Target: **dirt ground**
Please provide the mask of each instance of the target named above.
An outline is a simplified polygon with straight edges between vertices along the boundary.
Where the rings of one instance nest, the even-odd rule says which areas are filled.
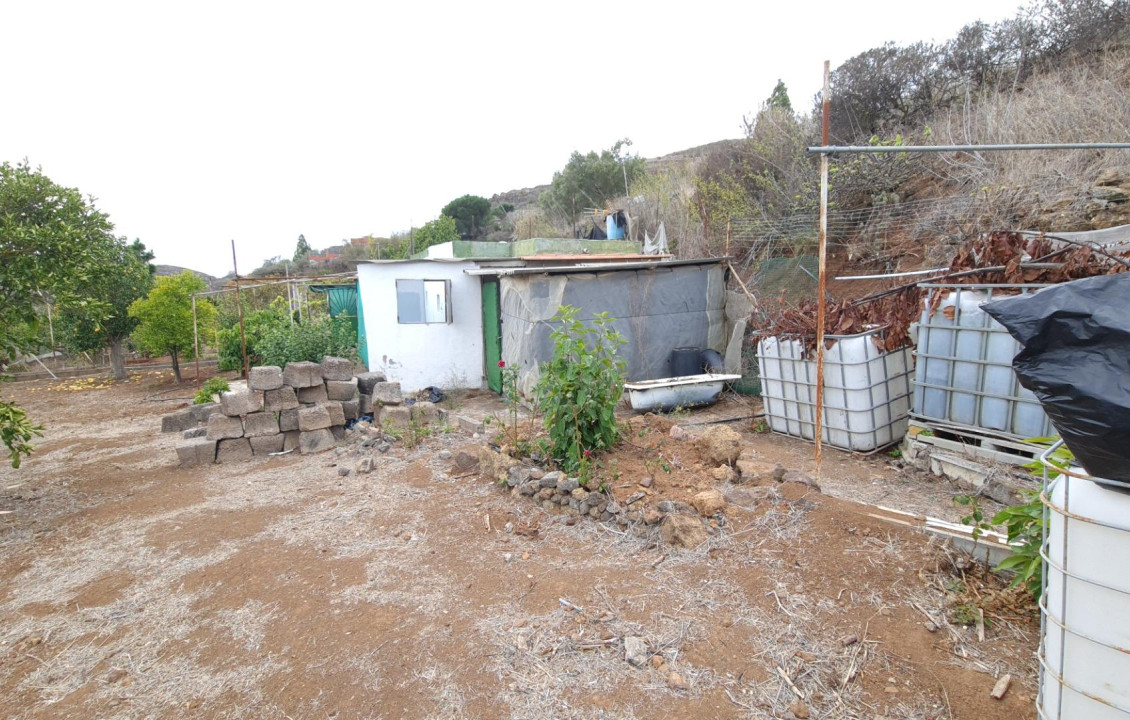
[[[844,497],[953,518],[952,488],[910,472],[885,455],[862,459],[829,450],[820,481],[823,494],[799,484],[784,484],[750,506],[729,505],[711,540],[693,551],[665,546],[655,526],[622,527],[587,520],[574,524],[473,475],[455,472],[439,455],[484,443],[461,433],[437,434],[416,447],[375,454],[372,474],[357,473],[353,451],[257,459],[245,464],[178,469],[174,449],[180,435],[158,433],[161,416],[185,402],[165,372],[150,372],[118,385],[34,382],[0,387],[48,427],[32,459],[0,473],[0,712],[4,717],[399,718],[1033,718],[1036,621],[999,582],[923,535],[868,518]],[[623,485],[655,473],[654,491],[687,489],[717,482],[695,471],[692,452],[669,438],[658,450],[638,434],[624,456]],[[750,454],[810,473],[810,445],[744,431],[743,439]],[[996,677],[1011,672],[1013,685],[1001,702],[988,697]],[[625,646],[642,641],[647,658],[639,668],[625,661]],[[959,624],[972,608],[984,612],[983,641],[976,627]],[[656,470],[656,453],[674,463],[674,472]],[[697,432],[694,415],[675,420]]]

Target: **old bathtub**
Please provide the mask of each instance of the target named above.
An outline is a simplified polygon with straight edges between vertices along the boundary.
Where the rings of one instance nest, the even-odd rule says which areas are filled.
[[[740,380],[742,376],[734,374],[701,374],[626,383],[624,387],[628,394],[631,406],[636,412],[667,411],[680,407],[687,408],[713,404],[722,390],[725,383],[731,383]]]

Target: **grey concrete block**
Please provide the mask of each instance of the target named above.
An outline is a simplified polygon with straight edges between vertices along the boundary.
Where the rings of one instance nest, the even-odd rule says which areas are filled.
[[[346,421],[354,420],[359,417],[359,408],[360,404],[359,400],[349,400],[341,402],[342,409]]]
[[[346,431],[343,426],[334,426],[330,428],[330,429],[333,436],[336,441],[340,442],[345,437]]]
[[[216,457],[216,463],[241,462],[249,460],[253,457],[250,442],[248,438],[219,440]]]
[[[342,403],[334,401],[330,401],[323,404],[329,413],[332,427],[344,426],[346,421],[343,408]]]
[[[250,444],[254,455],[260,456],[283,451],[285,442],[285,436],[281,432],[274,435],[270,435],[254,437],[250,438]]]
[[[353,400],[357,393],[357,381],[354,377],[347,381],[341,381],[327,380],[325,383],[327,395],[329,400],[338,401],[346,401]]]
[[[353,362],[347,359],[331,356],[325,356],[322,361],[321,366],[322,379],[326,380],[335,381],[347,381],[352,378],[354,369]]]
[[[303,454],[308,454],[322,452],[330,449],[335,446],[336,441],[331,431],[327,428],[317,429],[318,430],[304,431],[300,432],[299,439],[299,451]]]
[[[358,383],[358,388],[361,395],[371,395],[376,384],[381,383],[386,381],[386,375],[382,372],[367,372],[356,375]]]
[[[299,388],[297,392],[297,398],[300,403],[320,403],[325,402],[328,398],[325,385],[320,383],[314,386]]]
[[[220,414],[216,414],[208,419],[206,438],[210,440],[215,441],[231,438],[239,438],[243,436],[243,424],[239,417],[231,417]]]
[[[358,410],[359,416],[364,415],[372,415],[374,412],[374,406],[372,400],[371,395],[367,394],[361,394],[358,400]]]
[[[375,385],[372,392],[372,399],[374,404],[387,405],[397,405],[401,404],[403,400],[400,383],[398,382],[380,382]]]
[[[293,450],[299,447],[300,430],[291,430],[283,433],[284,438],[283,451],[288,451]]]
[[[293,409],[299,407],[299,402],[295,389],[288,386],[284,386],[277,389],[269,390],[264,393],[264,410],[280,412],[284,410]]]
[[[322,384],[321,366],[317,363],[303,361],[288,363],[284,369],[284,383],[295,388],[313,387]]]
[[[194,439],[189,442],[179,445],[176,450],[181,468],[215,463],[217,442],[205,439]]]
[[[284,386],[282,370],[279,366],[260,366],[250,368],[248,384],[251,389],[262,391],[275,390]]]
[[[189,408],[198,424],[202,424],[206,423],[209,417],[216,413],[222,412],[219,404],[214,402],[193,405]]]
[[[197,425],[197,421],[191,409],[185,409],[162,417],[161,432],[182,432]]]
[[[197,438],[206,437],[207,433],[207,427],[203,426],[199,426],[188,429],[183,432],[183,438],[187,440]]]
[[[411,410],[409,406],[388,406],[381,408],[380,419],[381,427],[385,429],[392,427],[403,429],[408,427],[411,421]]]
[[[316,406],[303,407],[298,410],[298,419],[299,429],[304,433],[318,430],[328,428],[332,425],[332,421],[328,408],[323,405],[314,405]]]
[[[440,409],[433,403],[426,401],[420,401],[411,406],[413,418],[420,422],[429,424],[437,422],[441,419]]]
[[[257,437],[274,435],[280,432],[279,420],[273,412],[260,412],[248,414],[244,418],[244,437]]]
[[[299,422],[298,418],[299,408],[284,410],[280,412],[280,430],[284,432],[299,430]]]
[[[263,404],[263,392],[244,389],[238,391],[222,393],[220,403],[223,414],[232,417],[241,416],[262,410]]]

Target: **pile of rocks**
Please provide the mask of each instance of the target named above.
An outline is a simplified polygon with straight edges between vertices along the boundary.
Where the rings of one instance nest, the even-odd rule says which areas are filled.
[[[320,452],[332,448],[344,435],[346,422],[359,418],[364,397],[359,395],[360,378],[354,375],[352,362],[346,359],[326,356],[321,363],[305,362],[288,363],[285,368],[263,366],[251,368],[247,389],[222,393],[218,411],[207,417],[207,429],[204,437],[193,437],[176,449],[182,466],[250,460],[254,456],[272,454],[296,449],[303,454]],[[375,374],[383,382],[384,377],[374,373],[365,373],[370,381]]]

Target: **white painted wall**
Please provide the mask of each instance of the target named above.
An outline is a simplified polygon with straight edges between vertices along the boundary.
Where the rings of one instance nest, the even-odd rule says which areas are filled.
[[[431,385],[446,388],[480,388],[484,385],[481,286],[480,278],[466,275],[463,271],[477,266],[472,262],[437,262],[426,259],[384,263],[362,263],[358,265],[359,293],[363,308],[369,369],[383,371],[390,381],[400,381],[403,391],[412,392]],[[396,279],[451,280],[451,324],[399,324],[397,314]]]
[[[426,250],[428,259],[447,258],[454,258],[454,243],[451,241],[430,246]]]

